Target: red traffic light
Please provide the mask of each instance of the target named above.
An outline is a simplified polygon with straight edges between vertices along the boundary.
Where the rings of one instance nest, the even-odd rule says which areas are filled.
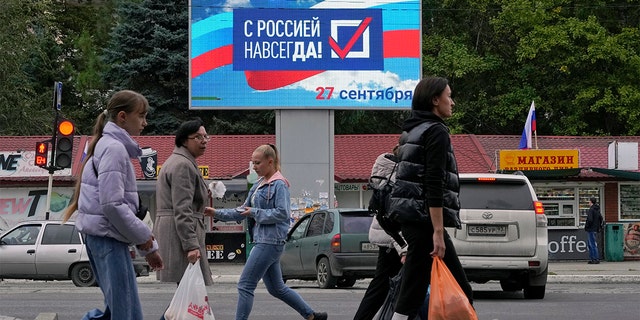
[[[43,167],[47,166],[48,154],[48,142],[37,142],[36,145],[36,150],[34,162],[34,165],[41,167]]]

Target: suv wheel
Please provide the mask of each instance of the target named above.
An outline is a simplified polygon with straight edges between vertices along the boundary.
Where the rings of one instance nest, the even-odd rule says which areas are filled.
[[[546,286],[542,285],[544,286],[525,286],[524,289],[524,298],[527,299],[543,299],[545,295],[545,290]]]
[[[88,287],[96,285],[96,280],[93,271],[88,263],[80,263],[73,266],[71,273],[71,279],[74,284],[78,287]]]
[[[332,275],[330,266],[328,258],[324,257],[319,260],[316,270],[317,274],[317,280],[318,284],[321,289],[329,289],[335,287],[337,282],[337,278]]]

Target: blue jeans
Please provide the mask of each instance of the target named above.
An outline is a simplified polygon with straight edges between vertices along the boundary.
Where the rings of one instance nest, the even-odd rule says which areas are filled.
[[[141,305],[138,294],[136,276],[127,244],[109,237],[103,237],[86,235],[85,241],[91,265],[97,281],[104,296],[105,300],[105,308],[104,312],[98,309],[94,309],[88,312],[82,319],[85,320],[97,319],[104,320],[110,319],[119,320],[143,320],[143,314]]]
[[[257,243],[252,249],[246,263],[239,280],[238,285],[239,298],[237,307],[236,316],[237,320],[247,320],[252,309],[254,298],[254,292],[260,279],[262,279],[269,293],[274,297],[279,299],[297,311],[305,319],[309,317],[313,312],[310,306],[301,298],[299,294],[285,285],[282,278],[282,274],[279,261],[284,249],[284,245],[274,245],[261,243]]]
[[[588,247],[589,255],[589,259],[592,261],[597,261],[599,260],[599,256],[596,239],[597,235],[597,232],[587,232],[588,236],[587,247]]]

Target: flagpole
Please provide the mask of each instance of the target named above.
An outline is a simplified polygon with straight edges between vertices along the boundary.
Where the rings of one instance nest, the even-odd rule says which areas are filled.
[[[535,111],[535,105],[533,99],[530,108],[533,109],[533,117],[532,115],[533,121],[533,131],[535,143],[535,149],[538,149],[537,136],[537,131]]]

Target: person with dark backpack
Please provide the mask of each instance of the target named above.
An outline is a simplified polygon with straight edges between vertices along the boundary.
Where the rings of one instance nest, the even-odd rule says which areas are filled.
[[[394,175],[397,159],[395,154],[397,150],[397,145],[391,153],[384,153],[378,156],[373,166],[369,186],[373,193],[369,203],[369,209],[374,216],[369,232],[369,241],[379,247],[376,271],[364,295],[353,319],[358,320],[372,320],[389,294],[390,288],[390,279],[396,276],[402,267],[406,253],[406,244],[399,232],[399,226],[395,230],[392,224],[386,225],[387,219],[388,197],[390,196],[390,188],[395,180]],[[399,241],[394,240],[396,237]]]
[[[372,191],[372,195],[369,201],[368,209],[374,217],[379,227],[390,236],[396,242],[402,247],[406,245],[405,241],[400,235],[400,225],[389,217],[390,207],[391,192],[395,183],[395,172],[398,160],[397,155],[398,144],[393,148],[393,153],[384,153],[378,156],[373,166],[368,185],[368,189]]]

